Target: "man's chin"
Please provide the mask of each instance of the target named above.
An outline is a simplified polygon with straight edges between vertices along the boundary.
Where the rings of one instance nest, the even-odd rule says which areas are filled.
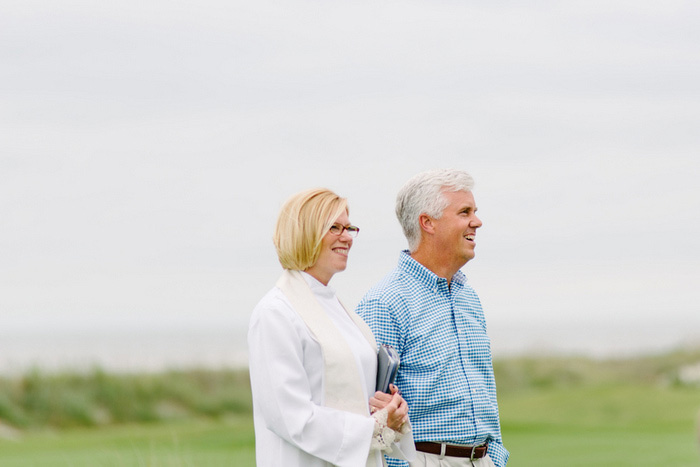
[[[471,260],[475,257],[475,252],[472,251],[472,252],[465,254],[464,257],[465,263]]]

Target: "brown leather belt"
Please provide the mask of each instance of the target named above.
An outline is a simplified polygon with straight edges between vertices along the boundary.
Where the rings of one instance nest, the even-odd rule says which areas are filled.
[[[488,444],[477,446],[462,446],[447,444],[445,446],[444,455],[452,457],[460,457],[474,459],[482,458],[487,454]],[[417,450],[423,452],[440,455],[442,452],[442,444],[434,442],[417,442],[415,445]]]

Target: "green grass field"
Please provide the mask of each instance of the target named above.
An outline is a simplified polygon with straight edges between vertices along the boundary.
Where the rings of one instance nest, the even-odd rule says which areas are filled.
[[[236,417],[218,421],[205,421],[195,420],[174,422],[60,430],[44,430],[23,434],[20,440],[0,440],[0,467],[117,467],[146,466],[150,467],[231,466],[254,466],[254,437],[251,417]]]
[[[700,454],[697,447],[695,417],[700,407],[700,389],[648,387],[622,384],[581,388],[551,389],[503,397],[500,403],[504,441],[511,454],[510,467],[543,466],[586,466],[591,465],[635,467],[645,465],[700,466]]]
[[[676,354],[652,358],[602,362],[584,359],[513,359],[496,362],[496,370],[504,441],[511,454],[509,467],[586,466],[630,466],[659,465],[679,467],[700,465],[696,425],[700,402],[700,387],[679,383],[676,370],[684,363],[700,361],[700,355],[696,354]],[[179,408],[177,416],[157,417],[158,411],[143,402],[133,403],[152,415],[145,421],[96,424],[81,411],[85,426],[78,426],[65,415],[54,423],[30,424],[22,428],[0,430],[0,467],[185,466],[254,466],[254,439],[250,406],[240,402],[250,398],[250,389],[240,374],[219,376],[197,372],[192,375],[204,401]],[[162,390],[174,376],[180,388],[176,393],[181,401],[193,391],[183,382],[189,378],[178,373],[161,377],[147,376],[145,387],[160,389],[149,392],[144,389],[144,379],[133,377],[130,382],[142,388],[129,394],[149,401],[154,407],[163,406],[158,397],[173,398],[173,393]],[[0,393],[0,401],[5,400],[5,412],[13,408],[17,420],[34,420],[28,410],[8,404],[9,397]],[[33,385],[49,384],[33,374]],[[52,420],[44,412],[40,420]],[[232,392],[230,400],[223,396],[227,391]],[[124,387],[120,378],[115,387]],[[105,390],[103,380],[98,386]],[[202,413],[198,407],[208,407]]]

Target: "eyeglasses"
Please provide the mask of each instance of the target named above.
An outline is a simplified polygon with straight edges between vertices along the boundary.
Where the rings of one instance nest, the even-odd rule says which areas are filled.
[[[344,226],[340,224],[336,223],[329,228],[329,232],[335,235],[340,236],[345,231],[347,231],[349,235],[353,238],[357,237],[359,233],[360,229],[357,227],[352,225]]]

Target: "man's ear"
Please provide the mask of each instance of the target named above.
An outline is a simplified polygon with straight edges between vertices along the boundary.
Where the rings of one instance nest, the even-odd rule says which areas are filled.
[[[419,222],[421,229],[427,233],[431,233],[430,234],[434,233],[434,226],[433,219],[429,216],[426,214],[421,214],[419,217]]]

